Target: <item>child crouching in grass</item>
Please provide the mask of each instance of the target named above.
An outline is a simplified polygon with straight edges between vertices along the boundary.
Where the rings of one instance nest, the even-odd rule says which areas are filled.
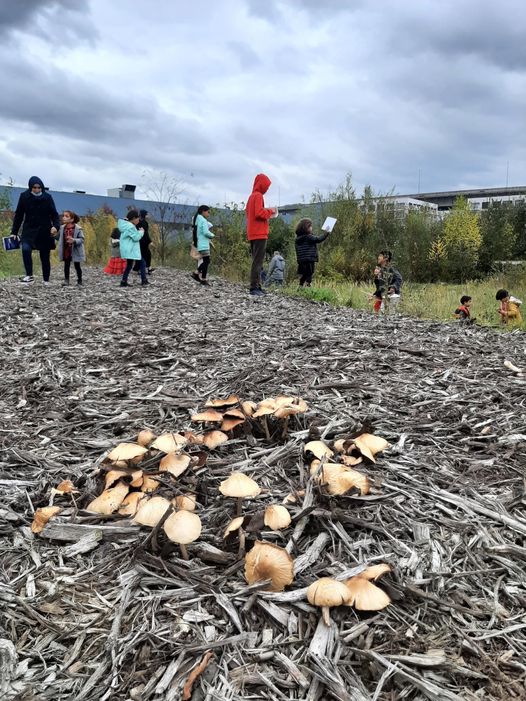
[[[454,313],[454,317],[464,324],[469,324],[474,323],[475,319],[471,317],[471,312],[472,298],[467,295],[463,295],[460,299],[460,303]]]
[[[506,289],[499,289],[496,294],[496,300],[499,301],[498,313],[503,325],[516,326],[520,326],[522,323],[522,317],[520,311],[520,306],[523,302],[510,294]]]

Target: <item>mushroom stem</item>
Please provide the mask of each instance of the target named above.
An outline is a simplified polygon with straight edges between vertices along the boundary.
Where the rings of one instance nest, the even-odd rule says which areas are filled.
[[[240,497],[237,498],[236,507],[236,517],[237,517],[241,516],[242,508],[242,498]]]
[[[282,438],[285,438],[287,435],[289,419],[288,415],[285,419],[282,432]]]
[[[270,435],[268,426],[267,417],[265,414],[263,417],[262,415],[262,422],[265,433],[266,439],[269,440],[270,440]]]
[[[329,628],[331,624],[330,613],[330,608],[327,606],[323,606],[322,609],[322,617],[325,624],[326,624]]]
[[[180,549],[181,555],[184,560],[189,560],[189,558],[186,546],[182,544],[179,545]]]
[[[244,556],[245,552],[245,533],[244,531],[241,527],[239,530],[239,541],[238,558],[240,559]]]

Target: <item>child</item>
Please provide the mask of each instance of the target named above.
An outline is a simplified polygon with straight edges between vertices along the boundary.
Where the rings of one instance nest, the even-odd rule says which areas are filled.
[[[115,226],[110,235],[110,257],[103,271],[105,273],[111,275],[122,275],[126,266],[126,260],[122,259],[120,255],[120,230]]]
[[[120,285],[122,287],[128,287],[128,277],[133,267],[135,261],[140,261],[141,286],[149,285],[146,274],[146,265],[141,253],[140,246],[140,240],[143,234],[143,230],[135,228],[139,221],[139,212],[133,209],[128,212],[126,219],[118,219],[117,225],[120,232],[120,252],[122,257],[126,259],[126,265]]]
[[[77,285],[82,286],[82,275],[81,262],[85,261],[84,244],[84,235],[82,229],[78,224],[80,220],[77,214],[69,210],[65,210],[62,215],[62,225],[57,235],[58,245],[58,259],[64,262],[64,281],[62,286],[69,286],[70,282],[70,270],[72,261],[77,275]]]
[[[194,216],[193,221],[193,244],[199,254],[197,269],[192,275],[194,279],[204,285],[208,285],[207,274],[210,261],[210,240],[215,236],[209,229],[213,226],[207,221],[210,214],[210,207],[205,205],[201,205]]]
[[[385,298],[387,297],[390,307],[396,307],[400,300],[400,293],[402,282],[402,277],[400,273],[392,264],[392,253],[389,251],[381,251],[377,257],[377,265],[374,270],[374,275],[375,291],[373,294],[374,302],[373,309],[376,314],[381,310]]]
[[[454,313],[455,318],[459,320],[462,323],[472,323],[476,320],[471,318],[471,306],[472,298],[464,294],[460,299],[460,304],[457,308]]]
[[[500,316],[502,324],[509,324],[515,326],[522,324],[522,318],[519,307],[522,303],[522,301],[510,295],[508,291],[503,289],[499,289],[496,294],[496,299],[499,303],[498,313]]]
[[[315,264],[318,260],[317,246],[328,237],[329,232],[325,232],[319,236],[314,236],[312,232],[313,230],[311,219],[304,218],[299,221],[296,227],[295,234],[296,234],[295,245],[298,267],[297,272],[300,277],[299,284],[303,287],[310,287],[315,268]]]
[[[267,276],[264,285],[273,285],[282,286],[284,281],[285,261],[279,250],[275,250],[269,264]]]

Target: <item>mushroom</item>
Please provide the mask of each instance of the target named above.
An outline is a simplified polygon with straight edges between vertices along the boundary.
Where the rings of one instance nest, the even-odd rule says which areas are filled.
[[[172,505],[173,503],[178,510],[192,511],[191,512],[195,511],[196,505],[196,498],[194,494],[189,493],[187,494],[178,496],[172,499]]]
[[[155,527],[163,517],[167,510],[171,505],[169,500],[160,496],[156,496],[147,499],[140,504],[133,519],[133,523],[151,527]]]
[[[129,483],[131,487],[141,487],[143,480],[143,475],[142,470],[137,470],[131,473],[126,470],[118,470],[112,469],[107,472],[105,478],[105,488],[108,489],[122,478],[131,477],[131,479]]]
[[[149,493],[155,491],[159,486],[159,481],[153,477],[149,476],[143,476],[143,482],[140,488],[142,492]]]
[[[60,507],[54,506],[45,507],[39,508],[35,511],[33,519],[31,526],[31,531],[34,533],[40,533],[43,529],[47,522],[61,510]]]
[[[388,441],[383,438],[382,437],[367,433],[364,433],[357,437],[354,441],[357,446],[361,450],[360,446],[366,446],[374,457],[376,454],[385,450],[389,445]]]
[[[333,452],[326,444],[321,441],[311,441],[304,445],[304,453],[312,453],[316,458],[320,460],[324,458],[329,458],[333,456]]]
[[[205,407],[211,407],[215,408],[220,407],[226,407],[235,405],[239,403],[239,399],[236,395],[231,395],[225,399],[218,398],[216,399],[210,399],[205,402]]]
[[[369,493],[369,482],[367,476],[355,470],[348,468],[344,468],[343,472],[329,477],[327,487],[327,492],[331,495],[342,495],[344,494],[354,487],[359,488],[361,496]]]
[[[173,542],[179,545],[181,554],[184,560],[188,560],[188,554],[186,545],[198,539],[201,533],[202,527],[200,517],[196,514],[185,510],[181,510],[173,513],[166,519],[163,528],[168,538]]]
[[[299,490],[299,491],[288,493],[290,494],[286,495],[282,501],[283,504],[294,504],[298,502],[299,498],[304,497],[305,493],[305,490]]]
[[[391,567],[386,563],[381,563],[381,564],[369,566],[366,569],[356,576],[368,580],[375,580],[387,573],[391,571]]]
[[[140,446],[147,447],[156,437],[152,431],[148,429],[144,429],[139,432],[137,439],[137,442]]]
[[[64,480],[59,483],[55,489],[54,487],[54,493],[59,494],[66,494],[75,492],[79,492],[75,488],[73,482],[70,480]]]
[[[139,504],[142,499],[146,498],[146,494],[142,492],[130,492],[125,498],[122,502],[118,510],[118,514],[125,516],[135,516],[139,507]]]
[[[350,455],[341,455],[340,458],[341,463],[347,466],[355,466],[362,463],[363,461],[362,457],[357,457]]]
[[[291,517],[289,512],[283,505],[270,505],[265,509],[264,516],[264,524],[274,531],[286,528],[291,524]]]
[[[224,531],[223,538],[226,538],[230,534],[240,529],[243,523],[245,516],[239,516],[231,520]]]
[[[213,409],[207,409],[206,411],[199,413],[191,415],[191,421],[196,422],[217,422],[222,421],[223,415],[215,410]]]
[[[186,437],[178,433],[165,433],[160,436],[154,441],[150,447],[165,453],[177,452],[187,444],[188,440]]]
[[[216,448],[229,440],[228,436],[220,430],[215,430],[207,432],[203,435],[203,445],[211,450]]]
[[[253,498],[260,494],[261,490],[255,481],[243,473],[238,472],[234,472],[225,480],[220,483],[219,490],[224,496],[237,498],[236,516],[241,516],[242,500],[246,498]]]
[[[147,452],[146,448],[135,443],[121,443],[114,448],[108,455],[108,459],[112,462],[133,460],[139,458],[139,459]]]
[[[277,592],[281,591],[293,581],[293,561],[288,552],[284,549],[272,544],[260,541],[256,541],[253,547],[245,557],[245,577],[248,583],[252,584],[263,581],[270,580],[269,590]]]
[[[384,591],[362,576],[358,575],[350,579],[345,582],[346,586],[349,591],[349,598],[347,605],[354,607],[356,610],[367,611],[376,611],[385,608],[391,601],[389,597]]]
[[[330,607],[338,606],[347,604],[350,598],[351,594],[346,585],[340,581],[327,577],[319,579],[311,584],[307,589],[307,599],[311,604],[322,608],[322,617],[324,622],[328,627],[330,624],[330,618],[329,611]]]
[[[86,508],[87,511],[98,513],[104,515],[108,515],[117,510],[128,493],[129,489],[128,485],[123,482],[118,482],[115,486],[102,492],[99,496],[90,502]]]
[[[227,432],[233,430],[237,426],[242,424],[245,422],[245,418],[227,417],[223,419],[221,426],[221,431],[225,431]]]
[[[187,469],[191,462],[190,456],[185,454],[167,453],[161,460],[159,464],[159,470],[162,472],[168,472],[175,477],[177,477],[183,473]]]
[[[316,459],[310,463],[310,473],[314,481],[318,482],[322,485],[327,484],[332,479],[348,471],[346,467],[337,463],[325,463],[321,468],[321,461]]]
[[[257,405],[255,402],[251,401],[245,401],[241,403],[241,408],[245,415],[251,417],[256,410],[257,409]]]

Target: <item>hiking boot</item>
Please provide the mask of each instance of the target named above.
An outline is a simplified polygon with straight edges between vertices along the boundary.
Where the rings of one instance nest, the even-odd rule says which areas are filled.
[[[209,281],[205,279],[201,279],[200,282],[203,285],[208,286],[210,285]]]
[[[66,287],[70,285],[70,281],[69,280],[65,280],[62,284],[61,286],[64,287]]]
[[[155,270],[155,268],[149,268],[147,272],[149,273],[147,274],[152,274]]]
[[[120,283],[120,287],[129,287],[130,285],[125,281],[121,281]]]
[[[146,280],[142,280],[141,285],[142,286],[146,286],[150,285],[150,282],[149,281],[145,279]]]
[[[30,276],[26,276],[20,279],[20,282],[25,284],[29,284],[34,282],[34,278],[31,274]]]
[[[201,282],[201,279],[198,273],[197,272],[193,272],[192,274],[191,272],[191,276],[195,281],[200,282]]]
[[[264,296],[265,293],[261,290],[256,288],[257,289],[251,289],[249,293],[252,296]]]

